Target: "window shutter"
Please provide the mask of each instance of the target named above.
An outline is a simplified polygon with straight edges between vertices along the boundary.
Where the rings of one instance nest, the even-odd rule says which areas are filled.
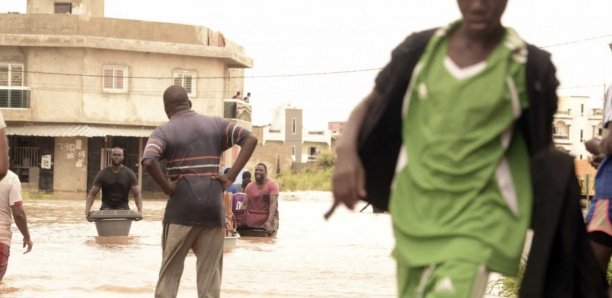
[[[24,107],[24,99],[25,91],[23,90],[11,90],[10,95],[9,107]]]
[[[103,88],[106,89],[112,89],[113,87],[113,69],[111,68],[104,68],[103,71]]]
[[[5,90],[0,90],[0,107],[8,107],[9,90]]]
[[[174,85],[181,85],[182,87],[182,79],[180,74],[175,73],[174,76]]]
[[[121,69],[115,69],[115,76],[114,81],[115,79],[115,86],[114,84],[115,89],[123,89],[124,87],[124,77],[123,70]]]
[[[9,66],[7,65],[0,65],[0,86],[9,86]]]
[[[191,75],[185,74],[184,77],[184,88],[186,89],[187,93],[191,94],[193,89],[192,88],[192,77]]]
[[[11,86],[18,86],[20,87],[24,85],[23,82],[23,66],[21,65],[12,65],[11,70]]]
[[[196,73],[192,71],[181,70],[177,70],[173,72],[173,84],[176,85],[182,86],[187,92],[190,96],[195,96],[196,83],[195,81]]]

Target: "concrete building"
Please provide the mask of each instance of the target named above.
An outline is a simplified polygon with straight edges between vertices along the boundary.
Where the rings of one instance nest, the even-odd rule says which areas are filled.
[[[26,14],[0,14],[0,107],[8,126],[11,162],[10,167],[20,175],[21,179],[35,188],[47,191],[81,192],[89,189],[97,172],[109,163],[108,150],[116,146],[126,148],[124,164],[137,173],[143,191],[157,191],[156,185],[139,165],[143,147],[154,127],[168,120],[163,110],[162,93],[170,84],[180,84],[188,90],[195,111],[205,114],[230,117],[243,126],[250,128],[250,106],[242,101],[224,100],[243,88],[243,68],[252,67],[252,59],[246,56],[243,48],[226,39],[222,34],[203,27],[188,25],[104,18],[104,0],[28,0]],[[234,150],[226,154],[228,161],[237,154]]]
[[[328,130],[330,130],[332,134],[337,136],[342,135],[343,132],[346,124],[346,121],[332,121],[328,122]]]
[[[601,137],[603,130],[603,108],[601,100],[597,100],[589,97],[578,96],[559,97],[558,109],[553,121],[553,135],[554,141],[558,149],[562,149],[572,155],[578,160],[583,160],[587,159],[589,155],[584,146],[584,142],[594,137]]]
[[[332,148],[332,130],[308,130],[303,127],[303,122],[302,109],[301,109],[288,104],[278,108],[272,113],[272,123],[268,125],[254,128],[254,132],[260,141],[252,159],[259,160],[271,166],[276,171],[281,172],[307,164],[307,163],[316,161],[317,154],[323,150],[327,150]]]

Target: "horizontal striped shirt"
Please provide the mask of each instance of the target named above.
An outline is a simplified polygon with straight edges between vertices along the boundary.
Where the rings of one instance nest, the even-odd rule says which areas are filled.
[[[177,113],[166,123],[156,128],[148,140],[143,153],[143,159],[165,160],[168,177],[173,180],[179,179],[175,192],[168,202],[163,222],[187,225],[200,225],[212,227],[223,227],[224,221],[222,194],[222,187],[220,183],[211,179],[212,175],[218,175],[220,170],[219,166],[222,153],[234,145],[242,145],[251,132],[220,117],[205,116],[190,110]]]

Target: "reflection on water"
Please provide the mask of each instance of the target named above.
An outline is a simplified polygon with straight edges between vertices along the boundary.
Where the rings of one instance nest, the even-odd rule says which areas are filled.
[[[132,236],[108,236],[104,237],[94,237],[95,243],[101,245],[105,247],[111,248],[115,247],[119,245],[136,245],[137,243],[137,238]],[[89,241],[85,244],[90,245]]]
[[[327,193],[282,193],[279,203],[281,225],[276,238],[241,237],[234,247],[225,249],[223,274],[222,297],[393,297],[395,293],[395,266],[390,254],[393,242],[388,215],[372,214],[370,209],[363,213],[352,213],[340,207],[328,223],[321,218],[329,206],[331,196]],[[130,236],[112,237],[98,237],[94,223],[87,222],[83,215],[84,201],[55,199],[27,200],[26,205],[34,247],[31,253],[23,255],[18,231],[15,227],[8,270],[0,286],[0,297],[152,297],[161,260],[161,223],[165,201],[144,200],[144,219],[132,224]],[[191,254],[187,257],[178,297],[197,297],[195,266],[195,257]]]

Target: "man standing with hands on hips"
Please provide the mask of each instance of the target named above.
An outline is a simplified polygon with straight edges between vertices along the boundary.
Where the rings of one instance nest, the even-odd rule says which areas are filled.
[[[197,260],[197,285],[199,297],[220,297],[225,221],[223,191],[233,182],[252,154],[257,144],[257,139],[247,130],[219,117],[212,117],[199,114],[191,109],[191,102],[185,89],[176,84],[167,88],[163,95],[164,109],[170,120],[156,128],[148,140],[144,151],[142,163],[154,180],[169,197],[164,213],[162,239],[162,263],[154,297],[176,297],[185,259],[189,251],[193,250]],[[220,176],[219,169],[222,153],[236,144],[241,147],[240,153],[227,174]],[[162,173],[158,160],[165,159],[167,163],[168,178]]]

